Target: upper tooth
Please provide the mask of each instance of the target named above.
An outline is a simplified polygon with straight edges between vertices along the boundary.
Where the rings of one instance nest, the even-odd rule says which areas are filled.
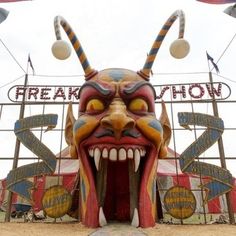
[[[94,154],[94,150],[93,149],[89,149],[89,154],[92,158]]]
[[[141,149],[140,151],[140,155],[143,156],[145,156],[146,152],[144,149]]]
[[[101,208],[100,206],[99,213],[99,224],[101,227],[106,225],[107,223],[103,210],[102,206]]]
[[[119,160],[126,160],[126,150],[123,148],[122,147],[119,151]]]
[[[107,148],[104,148],[102,152],[102,157],[104,158],[108,158],[108,152]]]
[[[133,150],[132,149],[128,149],[128,153],[127,154],[128,158],[133,159]]]
[[[139,167],[140,161],[140,153],[138,149],[135,149],[134,163],[135,165],[135,171],[136,173]]]
[[[139,217],[137,208],[135,208],[134,211],[133,218],[131,224],[132,226],[137,227],[139,226]]]
[[[114,148],[113,147],[110,151],[109,155],[109,159],[112,161],[116,161],[117,159],[117,150]]]
[[[97,170],[99,170],[99,165],[101,154],[101,152],[99,148],[96,148],[94,152],[94,159],[95,165]]]
[[[94,157],[94,159],[97,170],[99,170],[99,165],[100,159],[101,157],[105,159],[109,157],[110,160],[113,161],[117,161],[119,158],[119,161],[124,161],[127,159],[125,158],[133,159],[134,157],[135,168],[135,172],[138,170],[140,161],[140,157],[141,157],[145,156],[146,152],[146,150],[142,148],[137,148],[134,150],[131,148],[129,148],[127,152],[125,149],[126,148],[120,148],[119,150],[115,148],[112,148],[109,152],[107,147],[103,148],[103,150],[97,147],[95,149],[91,148],[88,150],[89,156]]]

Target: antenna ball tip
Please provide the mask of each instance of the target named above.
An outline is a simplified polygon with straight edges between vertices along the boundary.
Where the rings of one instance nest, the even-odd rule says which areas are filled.
[[[190,46],[187,40],[186,40],[182,38],[176,40],[171,44],[169,49],[170,53],[173,57],[177,59],[181,59],[187,56],[190,50]]]
[[[51,51],[52,49],[52,53],[54,56],[55,57],[60,60],[64,60],[68,58],[71,54],[71,48],[69,44],[64,40],[57,40],[52,46]]]

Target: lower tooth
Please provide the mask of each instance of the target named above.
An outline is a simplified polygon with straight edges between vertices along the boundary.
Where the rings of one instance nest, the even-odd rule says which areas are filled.
[[[99,212],[99,224],[101,227],[107,225],[107,222],[104,214],[103,209],[104,208],[100,207]]]
[[[137,227],[139,226],[139,217],[137,208],[135,208],[134,211],[133,218],[131,224],[132,226]]]

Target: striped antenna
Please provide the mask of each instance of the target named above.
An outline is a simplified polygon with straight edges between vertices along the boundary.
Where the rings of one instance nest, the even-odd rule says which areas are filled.
[[[182,10],[177,10],[171,15],[163,26],[154,42],[152,47],[148,55],[145,63],[142,70],[141,70],[137,73],[142,77],[147,80],[149,80],[150,72],[151,74],[151,69],[157,54],[162,43],[167,33],[177,18],[179,17],[179,34],[178,38],[181,39],[182,39],[184,35],[185,23],[185,18],[184,14]]]
[[[58,40],[62,40],[60,29],[60,25],[62,26],[70,41],[79,59],[85,73],[85,79],[88,80],[94,76],[97,72],[96,70],[92,69],[89,63],[82,47],[73,30],[65,19],[61,16],[56,16],[54,20],[54,26],[56,38]]]

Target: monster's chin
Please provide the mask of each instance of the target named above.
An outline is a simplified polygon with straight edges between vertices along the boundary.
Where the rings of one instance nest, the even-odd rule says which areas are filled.
[[[94,225],[102,226],[112,221],[130,222],[134,226],[149,227],[155,225],[156,211],[156,183],[155,179],[157,151],[154,147],[147,142],[145,138],[140,137],[131,141],[127,136],[118,141],[111,137],[104,137],[102,138],[92,138],[81,143],[80,148],[81,154],[80,159],[84,170],[81,177],[83,183],[81,186],[81,199],[87,199],[81,204],[83,213],[82,220],[86,225],[89,220],[85,218],[93,218],[95,222],[89,225],[90,227]],[[87,181],[87,187],[85,183]]]

